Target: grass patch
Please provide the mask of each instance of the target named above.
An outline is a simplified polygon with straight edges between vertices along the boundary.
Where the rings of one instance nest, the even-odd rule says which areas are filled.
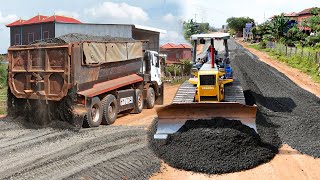
[[[7,64],[0,64],[0,89],[1,89],[5,88],[6,84],[7,76]]]
[[[5,114],[6,112],[6,106],[5,104],[7,96],[7,82],[6,84],[7,78],[7,64],[0,64],[0,114]]]
[[[6,107],[7,89],[6,87],[1,89],[0,90],[0,115],[2,114],[6,114]]]
[[[318,69],[319,64],[317,63],[311,58],[308,60],[307,56],[301,56],[300,54],[294,55],[290,57],[285,55],[283,52],[279,52],[278,50],[266,48],[264,49],[259,46],[259,44],[252,44],[248,46],[250,47],[257,50],[265,52],[272,58],[285,63],[291,67],[298,69],[307,74],[311,76],[313,81],[320,83],[320,73]],[[317,51],[316,50],[308,48],[304,48],[304,53],[314,53]]]

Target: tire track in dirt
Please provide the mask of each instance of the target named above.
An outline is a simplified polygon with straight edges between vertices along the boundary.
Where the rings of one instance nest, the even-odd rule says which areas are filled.
[[[49,128],[37,129],[27,129],[16,125],[12,122],[9,123],[1,119],[0,124],[8,125],[5,131],[0,134],[4,138],[0,139],[0,145],[1,149],[0,154],[0,179],[58,179],[78,177],[88,177],[96,179],[119,179],[124,176],[129,177],[133,177],[136,179],[146,179],[152,174],[160,169],[160,162],[147,147],[146,137],[147,137],[144,127],[120,126],[100,126],[99,128],[83,129],[78,132],[67,130],[60,130]]]
[[[82,170],[95,165],[99,163],[121,155],[121,153],[126,153],[136,149],[140,149],[143,144],[137,145],[134,141],[130,143],[130,139],[123,139],[121,140],[115,141],[105,144],[101,143],[95,144],[95,147],[88,147],[88,149],[82,149],[82,151],[77,153],[72,153],[70,157],[66,155],[62,158],[53,162],[50,162],[51,159],[44,162],[35,163],[31,169],[27,169],[22,172],[17,172],[21,178],[14,178],[17,179],[35,179],[33,178],[42,179],[61,179],[69,176]],[[141,135],[139,137],[135,137],[136,141],[137,142],[142,140]]]

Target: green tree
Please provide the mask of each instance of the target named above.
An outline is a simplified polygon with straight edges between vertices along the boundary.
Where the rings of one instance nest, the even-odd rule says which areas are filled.
[[[190,36],[194,34],[205,33],[214,32],[218,31],[213,27],[211,27],[209,23],[197,23],[192,20],[194,19],[190,19],[190,20],[183,22],[183,30],[184,38],[188,41],[190,42]],[[192,41],[191,43],[193,43]]]
[[[189,19],[191,20],[185,21],[183,23],[183,31],[184,37],[186,40],[190,42],[190,37],[191,35],[200,33],[199,28],[198,29],[199,25],[192,20],[194,19]]]
[[[4,88],[6,86],[7,74],[7,66],[4,64],[0,64],[0,89]]]
[[[280,41],[281,38],[285,37],[286,33],[289,29],[289,18],[285,17],[284,16],[283,12],[281,15],[274,16],[274,17],[271,22],[272,34],[276,41]]]
[[[304,20],[302,24],[304,27],[308,27],[310,28],[312,32],[319,32],[320,30],[320,15],[319,17],[320,12],[320,8],[316,8],[316,7],[314,8],[310,11],[313,16],[309,17]]]
[[[238,32],[238,33],[243,31],[243,27],[244,28],[246,27],[246,23],[253,23],[254,25],[254,20],[252,18],[246,17],[232,17],[227,19],[227,22],[229,29],[233,30],[237,32]]]
[[[190,60],[180,60],[182,63],[183,71],[182,71],[184,75],[190,75],[193,64],[192,63]]]
[[[286,35],[285,41],[285,45],[286,44],[290,46],[294,46],[294,44],[300,44],[304,46],[306,42],[307,35],[301,31],[299,29],[297,25],[294,26],[290,29],[288,31]]]

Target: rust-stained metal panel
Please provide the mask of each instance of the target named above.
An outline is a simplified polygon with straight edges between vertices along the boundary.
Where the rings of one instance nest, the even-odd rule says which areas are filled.
[[[113,87],[120,88],[118,87],[129,85],[126,83],[135,83],[143,80],[140,76],[133,76],[133,79],[126,79],[127,76],[139,73],[142,63],[142,59],[131,59],[124,61],[115,62],[100,64],[85,64],[84,61],[85,58],[82,47],[82,43],[91,43],[87,41],[85,42],[77,42],[66,44],[36,44],[24,46],[13,46],[8,49],[9,69],[8,80],[11,91],[17,98],[36,99],[59,101],[68,94],[69,89],[73,88],[77,91],[82,91],[91,90],[95,87],[99,87],[99,84],[109,82],[114,83],[113,79],[124,77],[124,83],[117,84]],[[104,90],[101,86],[99,93],[104,93],[113,88],[108,87]],[[90,97],[93,94],[89,93]]]
[[[135,74],[134,74],[119,78],[104,82],[95,84],[93,87],[87,90],[81,91],[77,93],[86,97],[93,97],[97,95],[102,94],[109,91],[125,86],[139,82],[143,82],[143,78]]]
[[[61,45],[53,46],[55,45],[41,46],[26,46],[10,47],[8,51],[9,67],[8,80],[11,91],[17,98],[22,98],[52,100],[59,101],[67,94],[69,85],[70,68],[69,45]]]

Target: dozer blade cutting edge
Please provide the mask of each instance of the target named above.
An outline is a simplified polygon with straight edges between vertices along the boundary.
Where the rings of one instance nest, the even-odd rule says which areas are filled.
[[[215,117],[221,117],[225,118],[229,120],[239,120],[243,124],[253,129],[257,132],[256,123],[256,118],[257,106],[252,106],[244,105],[239,103],[227,102],[220,102],[218,103],[193,103],[177,104],[173,104],[166,106],[157,108],[158,119],[157,130],[156,134],[154,135],[154,139],[159,140],[166,140],[169,134],[175,133],[184,125],[186,121],[191,120],[198,120],[202,119],[207,120],[213,119]]]

